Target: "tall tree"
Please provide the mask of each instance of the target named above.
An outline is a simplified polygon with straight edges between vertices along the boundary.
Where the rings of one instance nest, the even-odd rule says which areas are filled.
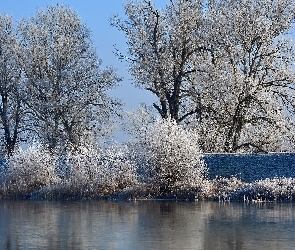
[[[295,2],[290,0],[246,0],[242,1],[224,0],[222,1],[210,1],[207,16],[207,27],[210,32],[209,43],[213,45],[210,55],[211,60],[207,61],[208,74],[204,74],[204,84],[210,91],[210,95],[202,98],[214,111],[207,115],[208,119],[203,121],[203,127],[208,133],[204,133],[207,141],[207,150],[212,151],[219,150],[214,146],[218,145],[220,151],[233,152],[241,150],[267,151],[282,150],[283,144],[294,140],[294,126],[291,121],[292,113],[294,113],[295,96],[294,73],[293,65],[295,56],[293,43],[284,36],[294,21]],[[214,141],[208,141],[209,137],[214,138]],[[212,130],[216,137],[210,136]],[[219,140],[219,145],[215,142]]]
[[[0,15],[0,99],[0,129],[1,146],[3,150],[2,154],[10,157],[13,153],[17,144],[19,143],[20,135],[23,129],[23,120],[24,111],[20,95],[21,79],[21,69],[19,59],[19,44],[17,38],[15,27],[14,28],[12,17],[5,15]]]
[[[108,122],[119,106],[119,102],[107,95],[107,91],[114,87],[120,79],[112,68],[101,69],[101,62],[97,59],[97,55],[91,40],[90,32],[75,12],[68,7],[61,5],[47,7],[37,12],[36,16],[31,18],[27,21],[22,21],[19,27],[23,50],[23,60],[25,80],[25,88],[26,94],[24,101],[29,109],[34,130],[40,140],[52,151],[68,149],[76,149],[92,136],[98,137],[106,133]]]
[[[121,56],[129,62],[130,71],[137,86],[142,87],[158,96],[158,102],[153,105],[163,118],[172,118],[178,122],[183,122],[199,127],[200,142],[205,151],[214,152],[261,151],[282,150],[294,142],[294,126],[292,122],[292,112],[294,115],[294,71],[292,65],[294,61],[294,49],[291,41],[286,38],[285,34],[290,28],[294,20],[295,4],[293,0],[245,0],[241,1],[225,0],[200,1],[196,0],[173,0],[162,10],[157,10],[150,1],[129,1],[125,4],[126,20],[115,17],[112,24],[124,32],[127,38],[128,56]]]
[[[202,56],[204,50],[204,46],[201,29],[203,21],[202,14],[202,1],[190,0],[187,1],[181,0],[174,1],[161,11],[156,9],[154,5],[149,1],[144,0],[139,2],[135,1],[128,1],[125,6],[126,21],[115,16],[112,21],[112,25],[124,32],[128,41],[128,55],[124,56],[119,53],[117,53],[129,62],[129,70],[134,78],[136,86],[143,88],[151,92],[157,97],[158,102],[152,104],[163,118],[171,118],[178,122],[182,121],[187,117],[191,115],[200,113],[200,109],[199,105],[188,105],[188,102],[192,104],[191,99],[198,98],[197,87],[194,77],[199,68],[193,67],[192,61],[197,60]]]

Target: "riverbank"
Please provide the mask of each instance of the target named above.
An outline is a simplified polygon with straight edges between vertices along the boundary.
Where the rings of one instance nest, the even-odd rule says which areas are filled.
[[[192,189],[184,189],[166,190],[151,185],[143,184],[139,184],[125,188],[110,189],[107,187],[96,187],[89,185],[80,186],[79,188],[68,185],[65,183],[54,184],[41,187],[36,187],[28,192],[9,188],[2,185],[0,191],[0,198],[5,199],[22,199],[45,200],[89,200],[93,199],[120,200],[151,200],[155,199],[178,200],[186,200],[190,201],[199,200],[227,201],[246,202],[291,202],[295,201],[295,179],[286,177],[261,180],[250,183],[244,182],[235,177],[230,178],[218,177],[212,180],[203,180],[202,185]]]

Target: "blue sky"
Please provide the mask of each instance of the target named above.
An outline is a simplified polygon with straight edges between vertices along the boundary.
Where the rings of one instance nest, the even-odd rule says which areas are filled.
[[[37,10],[52,4],[55,5],[56,3],[68,5],[75,11],[76,11],[86,25],[92,32],[92,37],[99,59],[102,59],[104,66],[112,66],[117,69],[118,74],[123,77],[123,81],[119,84],[122,85],[110,93],[123,100],[125,104],[124,109],[132,110],[137,108],[141,102],[152,104],[154,97],[149,92],[135,88],[131,83],[131,76],[129,75],[126,63],[118,61],[113,53],[115,44],[120,51],[126,51],[126,41],[124,35],[115,28],[110,26],[109,19],[114,14],[118,14],[124,18],[124,11],[123,6],[124,0],[63,0],[65,1],[53,0],[1,0],[0,5],[0,12],[13,16],[15,21],[34,16]],[[153,2],[160,8],[165,6],[170,0],[154,0]],[[115,133],[119,141],[125,138],[121,133]]]

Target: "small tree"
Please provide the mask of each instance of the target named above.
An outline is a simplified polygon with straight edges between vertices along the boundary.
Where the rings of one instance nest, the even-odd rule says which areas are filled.
[[[130,111],[130,110],[123,113],[121,126],[122,126],[123,131],[130,135],[131,137],[136,139],[137,140],[141,140],[143,134],[145,134],[145,131],[149,125],[155,122],[157,118],[157,114],[155,114],[154,109],[151,107],[146,106],[148,105],[141,104],[138,108],[137,110]]]

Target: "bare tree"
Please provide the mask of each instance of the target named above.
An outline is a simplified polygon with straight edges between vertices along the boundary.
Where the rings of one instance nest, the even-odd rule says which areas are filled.
[[[37,12],[36,16],[21,22],[19,28],[22,41],[24,74],[25,78],[25,93],[24,100],[30,111],[32,127],[40,140],[53,152],[59,149],[77,149],[81,144],[89,142],[89,138],[97,138],[107,132],[107,125],[111,117],[119,106],[119,102],[108,96],[107,91],[114,87],[120,79],[112,68],[101,69],[101,63],[98,59],[91,40],[90,32],[82,22],[77,14],[68,7],[60,5],[46,7]]]
[[[12,17],[1,14],[0,19],[0,99],[0,131],[1,145],[3,149],[2,155],[11,156],[13,153],[16,146],[19,142],[19,137],[23,128],[23,120],[24,110],[20,96],[21,78],[21,69],[19,59],[19,46],[15,29],[13,22]]]

